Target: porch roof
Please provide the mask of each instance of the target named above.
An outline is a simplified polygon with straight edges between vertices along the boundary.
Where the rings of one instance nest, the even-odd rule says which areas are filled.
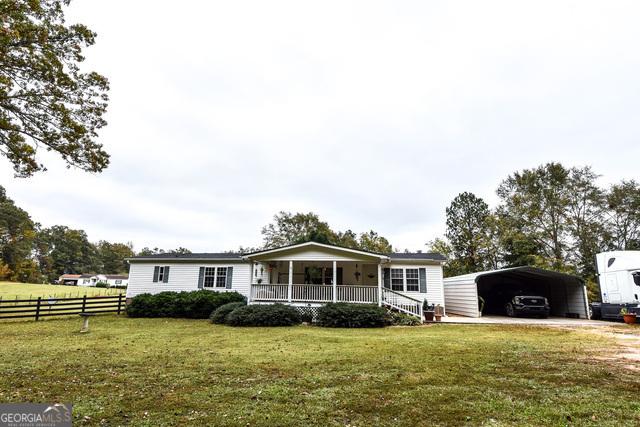
[[[383,260],[388,260],[389,256],[387,255],[373,252],[356,249],[348,248],[340,246],[309,241],[302,243],[289,245],[248,253],[243,255],[243,258],[247,259],[251,259],[259,257],[263,257],[269,255],[276,255],[285,252],[289,252],[299,250],[314,249],[319,249],[330,250],[334,252],[342,253],[352,255],[357,255],[376,258]]]

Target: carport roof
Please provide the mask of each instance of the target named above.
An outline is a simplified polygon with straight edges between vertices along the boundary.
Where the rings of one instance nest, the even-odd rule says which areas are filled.
[[[575,281],[580,283],[584,282],[581,278],[577,276],[539,268],[527,266],[519,266],[521,267],[516,267],[485,271],[444,278],[444,282],[451,281],[462,282],[468,282],[472,281],[477,282],[480,277],[495,275],[506,274],[513,277],[524,276],[530,277],[535,276],[543,278],[552,278],[571,281]]]

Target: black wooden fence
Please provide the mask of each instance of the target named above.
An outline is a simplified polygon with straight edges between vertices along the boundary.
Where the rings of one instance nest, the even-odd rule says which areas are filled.
[[[54,316],[73,315],[83,313],[115,313],[119,314],[124,311],[125,305],[125,299],[123,293],[115,296],[104,296],[67,298],[44,298],[16,300],[0,300],[0,319],[29,318],[35,318],[36,321],[43,317],[50,316]]]

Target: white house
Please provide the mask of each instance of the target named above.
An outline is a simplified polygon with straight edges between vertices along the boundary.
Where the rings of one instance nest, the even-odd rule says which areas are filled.
[[[128,276],[126,275],[93,274],[64,274],[58,278],[58,283],[62,284],[82,286],[96,286],[97,283],[107,283],[109,287],[120,286],[128,286]]]
[[[444,305],[443,274],[442,267],[445,259],[442,255],[434,253],[402,253],[382,254],[312,242],[243,254],[225,253],[162,254],[129,258],[130,268],[127,299],[142,293],[156,293],[164,291],[188,291],[201,289],[219,292],[236,291],[245,296],[250,304],[283,303],[297,306],[316,307],[328,302],[371,303],[388,306],[413,315],[422,317],[422,305],[425,299],[430,303]]]

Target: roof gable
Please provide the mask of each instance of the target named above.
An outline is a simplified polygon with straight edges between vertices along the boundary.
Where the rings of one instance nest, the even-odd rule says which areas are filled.
[[[307,242],[245,254],[243,258],[254,260],[264,260],[268,259],[273,260],[299,259],[318,260],[365,260],[378,259],[386,260],[389,258],[387,255],[355,249],[315,242]]]

